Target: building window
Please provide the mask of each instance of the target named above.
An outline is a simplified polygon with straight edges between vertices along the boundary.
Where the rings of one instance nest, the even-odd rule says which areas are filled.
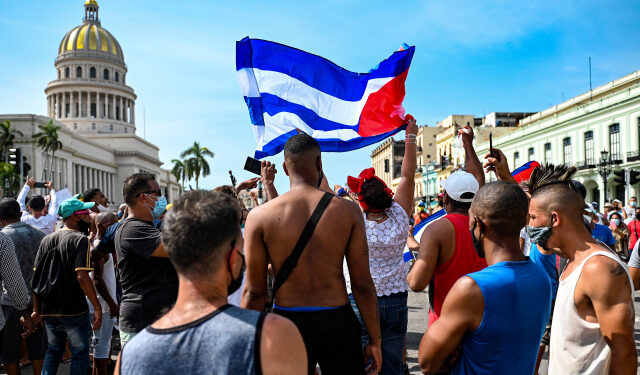
[[[128,130],[125,126],[124,128],[124,132],[127,133],[128,133]]]
[[[77,129],[77,123],[74,123],[74,129]]]
[[[90,108],[90,113],[91,117],[95,118],[96,117],[96,113],[97,109],[96,103],[91,103]]]
[[[519,166],[519,152],[515,151],[517,152],[514,152],[514,158],[513,156],[514,164],[514,168]]]
[[[571,156],[571,139],[572,138],[568,137],[563,139],[563,163],[569,165],[572,163]]]
[[[91,67],[90,70],[89,78],[96,78],[96,71],[95,67]]]
[[[532,147],[528,149],[528,161],[532,161],[534,158],[534,148]]]
[[[104,69],[103,72],[103,79],[108,80],[109,80],[109,73],[108,69]]]
[[[115,72],[115,81],[118,82],[119,82],[119,72]]]
[[[609,144],[610,148],[611,160],[621,160],[620,149],[620,129],[619,124],[613,124],[609,126]]]
[[[95,127],[95,123],[92,123],[92,129],[95,130],[96,126]]]
[[[111,123],[109,126],[109,130],[112,131],[113,131],[113,126]]]
[[[595,164],[594,153],[594,146],[593,131],[588,131],[584,133],[585,152],[584,150],[585,164],[588,165],[593,165]]]
[[[81,78],[82,76],[82,69],[81,67],[77,67],[76,70],[76,76],[77,78]]]
[[[65,78],[69,78],[70,76],[70,71],[69,67],[66,67],[65,70]]]
[[[550,163],[552,162],[551,143],[545,143],[544,148],[544,162],[546,163]]]

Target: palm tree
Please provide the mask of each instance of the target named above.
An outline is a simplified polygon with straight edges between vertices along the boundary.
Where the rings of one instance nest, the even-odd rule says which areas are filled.
[[[184,191],[185,187],[184,188],[185,179],[189,178],[189,180],[193,177],[187,160],[172,159],[172,163],[174,163],[171,173],[175,176],[178,181],[181,181],[181,191]]]
[[[4,121],[0,122],[0,156],[4,156],[4,161],[8,163],[9,153],[9,149],[13,148],[16,136],[23,136],[23,133],[11,127],[11,124],[9,120]]]
[[[8,197],[17,196],[18,190],[20,186],[20,178],[19,174],[15,169],[15,165],[5,162],[0,162],[0,180],[2,181],[3,189],[3,196]]]
[[[49,168],[50,176],[49,180],[54,181],[55,175],[55,152],[63,147],[62,143],[58,140],[59,136],[58,132],[61,128],[60,126],[53,124],[52,119],[45,125],[37,125],[40,131],[32,136],[36,142],[36,147],[41,148],[43,152],[43,156],[45,160],[43,164],[43,179],[47,181],[46,170],[46,161],[49,160]],[[49,152],[51,152],[51,156],[49,159]]]
[[[188,156],[192,156],[186,160],[186,164],[193,177],[195,178],[196,184],[196,191],[199,187],[199,176],[205,177],[211,174],[209,163],[206,161],[206,157],[214,158],[214,153],[205,147],[200,147],[199,143],[196,140],[191,147],[180,154],[180,158],[185,158]]]

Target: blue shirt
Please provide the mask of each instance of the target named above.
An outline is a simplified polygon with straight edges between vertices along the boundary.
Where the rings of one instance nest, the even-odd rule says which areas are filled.
[[[490,374],[531,375],[534,371],[539,345],[550,315],[551,293],[551,282],[543,269],[531,261],[532,260],[517,262],[501,262],[467,275],[474,280],[482,292],[484,304],[483,319],[477,330],[466,333],[462,341],[462,348],[460,360],[452,372],[453,375],[472,374],[479,375]]]
[[[611,247],[616,243],[616,241],[613,236],[611,230],[606,226],[599,224],[595,224],[595,228],[592,231],[592,237],[597,240],[602,242]]]
[[[531,249],[529,255],[531,261],[540,266],[545,272],[548,276],[551,282],[552,290],[552,294],[551,296],[552,300],[555,299],[558,287],[558,272],[556,266],[556,255],[554,254],[549,255],[543,254],[538,249],[536,244],[532,244]]]

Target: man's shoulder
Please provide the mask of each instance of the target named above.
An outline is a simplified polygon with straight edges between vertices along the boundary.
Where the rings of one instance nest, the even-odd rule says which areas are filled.
[[[616,255],[611,251],[598,245],[598,248],[594,249],[591,253],[583,266],[580,278],[580,283],[589,287],[585,290],[591,290],[597,293],[609,293],[610,286],[613,284],[621,285],[629,282],[629,276],[628,269],[619,261],[615,259]]]

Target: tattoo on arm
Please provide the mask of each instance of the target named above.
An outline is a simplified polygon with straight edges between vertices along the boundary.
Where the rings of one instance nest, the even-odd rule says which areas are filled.
[[[618,262],[616,266],[616,267],[610,271],[613,275],[618,276],[626,274],[625,270]]]

